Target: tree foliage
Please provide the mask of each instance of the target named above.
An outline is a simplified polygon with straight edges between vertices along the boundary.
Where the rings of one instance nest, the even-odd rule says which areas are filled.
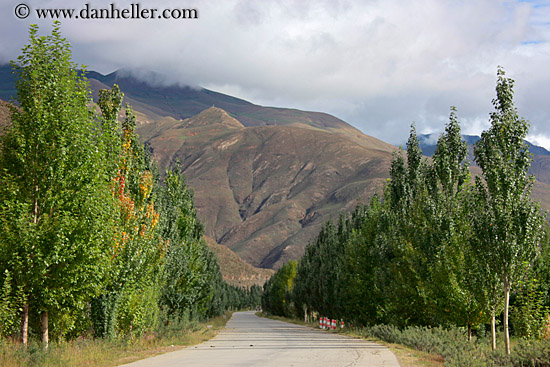
[[[28,321],[28,312],[43,314],[43,339],[47,342],[48,313],[67,314],[69,309],[82,307],[89,297],[99,292],[108,262],[107,250],[114,221],[112,214],[115,205],[108,184],[108,174],[105,162],[105,141],[100,138],[102,128],[88,107],[91,100],[86,80],[76,73],[76,65],[71,62],[69,44],[60,34],[59,23],[55,23],[51,35],[39,37],[37,26],[30,26],[30,44],[23,48],[22,55],[12,64],[16,82],[18,108],[12,108],[11,127],[2,138],[0,161],[2,172],[0,183],[2,206],[0,214],[0,257],[2,273],[7,269],[11,275],[12,289],[19,294],[20,307],[24,310],[23,319]],[[22,324],[21,337],[26,343],[27,331],[26,321]],[[64,330],[72,326],[70,320],[65,320]],[[63,317],[54,321],[63,323]]]
[[[310,242],[298,264],[292,292],[293,308],[280,307],[290,297],[279,289],[284,270],[280,269],[265,285],[264,307],[273,314],[299,315],[303,312],[344,319],[358,325],[392,324],[400,327],[417,326],[457,326],[466,328],[470,340],[473,330],[493,320],[493,324],[505,305],[504,301],[510,294],[512,284],[521,280],[522,287],[514,297],[514,327],[518,335],[541,336],[549,298],[548,267],[548,239],[545,235],[544,216],[529,195],[535,178],[528,175],[530,155],[524,142],[528,126],[518,115],[513,105],[512,90],[513,82],[499,68],[495,104],[496,111],[491,116],[491,128],[483,134],[475,149],[476,159],[483,173],[471,183],[466,143],[462,139],[456,108],[452,107],[448,123],[438,141],[436,150],[431,160],[423,157],[413,123],[406,150],[400,149],[394,153],[388,180],[381,199],[375,196],[368,205],[359,205],[350,215],[342,215],[336,224],[327,222],[314,240]],[[503,317],[507,327],[507,307]]]
[[[486,263],[488,271],[499,278],[503,292],[503,297],[492,297],[493,309],[497,307],[499,302],[504,302],[504,324],[506,351],[510,353],[508,326],[509,298],[513,284],[525,274],[529,265],[534,261],[543,231],[544,217],[541,212],[539,205],[531,200],[530,195],[535,177],[528,174],[532,158],[525,141],[529,126],[526,120],[519,117],[513,102],[513,80],[506,78],[503,70],[499,68],[497,74],[498,78],[496,90],[498,96],[492,101],[496,111],[490,114],[491,127],[483,133],[474,150],[476,161],[482,170],[482,177],[477,177],[475,185],[475,198],[479,211],[473,218],[475,234],[473,243],[476,254]]]
[[[16,82],[18,107],[12,109],[11,124],[0,140],[0,337],[15,335],[18,327],[24,343],[40,330],[46,346],[49,332],[58,339],[76,337],[85,333],[103,337],[138,336],[177,319],[188,318],[202,319],[220,314],[231,308],[254,307],[260,303],[261,291],[258,286],[247,289],[229,286],[223,280],[215,257],[203,240],[203,229],[193,204],[193,197],[177,164],[160,176],[148,150],[140,142],[136,130],[136,119],[129,105],[122,109],[124,95],[115,84],[111,90],[100,90],[98,104],[99,112],[94,108],[84,72],[71,62],[70,44],[60,35],[60,25],[57,21],[50,36],[38,36],[38,26],[31,26],[29,43],[13,66]]]

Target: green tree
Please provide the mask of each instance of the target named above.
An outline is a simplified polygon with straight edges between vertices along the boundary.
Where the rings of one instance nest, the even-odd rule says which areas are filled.
[[[118,117],[122,105],[123,95],[116,84],[112,89],[100,91],[98,104],[101,110],[101,119],[102,125],[109,139],[114,139],[108,150],[112,195],[116,202],[116,225],[112,233],[109,251],[110,259],[107,280],[101,296],[93,301],[92,310],[95,333],[100,336],[115,336],[119,334],[139,335],[153,327],[159,311],[160,286],[156,285],[161,280],[162,264],[161,260],[165,251],[165,244],[158,234],[159,213],[155,209],[153,193],[155,182],[150,160],[135,131],[136,119],[130,107],[126,106],[124,119],[120,125]]]
[[[162,237],[168,242],[163,273],[164,281],[161,301],[168,309],[170,314],[180,314],[186,310],[192,310],[200,317],[206,317],[213,296],[216,282],[221,280],[221,274],[215,258],[203,239],[204,228],[200,222],[193,203],[193,195],[181,173],[181,167],[178,162],[172,170],[168,170],[160,187],[157,194],[159,209],[161,216],[159,224]]]
[[[11,335],[14,331],[17,321],[17,294],[12,289],[12,278],[7,268],[4,272],[3,277],[2,288],[0,288],[0,337]]]
[[[413,123],[407,145],[406,160],[402,150],[395,153],[390,170],[390,177],[385,196],[389,207],[383,242],[390,257],[388,263],[389,273],[387,279],[388,298],[387,309],[391,316],[390,322],[400,325],[414,324],[431,325],[435,324],[433,304],[429,290],[429,285],[432,281],[430,270],[431,262],[437,252],[436,242],[429,241],[430,229],[428,225],[429,208],[426,204],[429,198],[428,183],[430,168],[426,159],[422,155],[414,124]],[[403,303],[404,298],[409,303]]]
[[[499,66],[497,74],[496,98],[492,101],[496,110],[490,115],[491,127],[481,135],[481,139],[476,145],[474,151],[476,161],[482,170],[482,177],[476,177],[475,194],[479,209],[472,217],[476,234],[474,244],[478,255],[487,265],[489,271],[499,277],[503,289],[505,349],[509,355],[510,349],[508,317],[510,292],[514,283],[524,275],[528,267],[536,257],[538,245],[543,233],[544,217],[538,205],[529,199],[535,177],[528,174],[532,157],[524,140],[527,134],[529,125],[526,120],[519,117],[513,102],[513,80],[505,77],[505,72]]]
[[[262,299],[262,308],[274,315],[292,317],[294,316],[294,309],[292,301],[292,291],[294,284],[294,280],[296,276],[297,266],[297,261],[290,260],[281,267],[264,285],[264,293]]]
[[[468,327],[468,339],[471,339],[472,326],[483,321],[483,291],[478,283],[480,275],[479,264],[471,250],[470,243],[472,232],[470,224],[468,198],[471,194],[469,182],[470,177],[467,146],[462,137],[455,107],[451,107],[450,118],[443,135],[439,138],[432,162],[432,173],[429,180],[429,194],[426,205],[431,208],[429,218],[430,235],[428,237],[437,248],[432,268],[432,293],[441,324],[447,321]]]
[[[112,232],[114,203],[109,184],[109,175],[105,164],[106,152],[101,126],[88,107],[91,101],[86,79],[77,73],[77,66],[71,62],[70,44],[60,35],[60,23],[55,21],[51,35],[39,37],[37,25],[30,26],[30,43],[22,49],[22,55],[12,64],[16,82],[18,108],[12,109],[11,126],[2,139],[0,158],[0,193],[2,200],[0,215],[0,268],[11,273],[13,286],[21,295],[21,336],[23,343],[27,343],[29,311],[40,313],[43,344],[47,347],[49,336],[49,314],[52,310],[61,315],[68,315],[70,309],[83,308],[89,298],[99,292],[108,264],[108,247]]]

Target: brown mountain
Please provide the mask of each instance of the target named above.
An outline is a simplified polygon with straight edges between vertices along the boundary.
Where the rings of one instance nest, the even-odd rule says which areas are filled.
[[[2,135],[5,128],[8,123],[10,115],[11,111],[10,113],[9,105],[7,102],[0,100],[0,135]]]
[[[245,101],[201,88],[179,87],[153,87],[117,72],[104,77],[96,73],[88,76],[97,97],[97,90],[118,83],[126,95],[126,100],[134,107],[140,124],[138,129],[143,141],[149,144],[162,170],[179,159],[189,184],[194,190],[197,209],[206,229],[206,234],[214,240],[210,242],[221,260],[233,256],[222,253],[223,247],[215,246],[214,242],[230,249],[252,265],[268,268],[278,268],[285,260],[299,258],[307,243],[317,235],[321,225],[328,219],[336,220],[340,212],[350,210],[360,201],[367,202],[374,192],[380,192],[388,175],[392,152],[395,147],[362,133],[335,117],[326,114],[289,109],[258,106]],[[224,276],[242,282],[258,278],[256,270],[244,270],[248,275],[239,275],[244,266],[237,261],[228,260],[229,267],[238,270],[225,272]],[[538,182],[532,195],[550,210],[550,184]],[[544,159],[533,163],[543,172],[550,172],[549,161]]]
[[[143,124],[138,130],[143,140],[150,144],[162,169],[176,159],[180,161],[190,186],[194,188],[197,211],[205,224],[207,235],[231,249],[252,265],[269,268],[278,267],[285,261],[299,257],[308,241],[317,234],[322,224],[330,218],[337,219],[340,211],[353,209],[358,200],[366,201],[380,189],[388,174],[388,167],[394,147],[364,135],[362,145],[344,136],[308,127],[286,126],[244,126],[222,109],[212,107],[193,117],[178,121],[172,118],[166,118],[154,124]],[[373,141],[372,147],[368,147],[369,140]]]
[[[275,270],[267,269],[263,269],[254,267],[243,260],[241,258],[228,248],[219,244],[214,240],[208,237],[205,237],[208,246],[213,251],[217,258],[223,278],[228,284],[239,286],[249,287],[253,285],[258,285],[262,286],[273,274]]]

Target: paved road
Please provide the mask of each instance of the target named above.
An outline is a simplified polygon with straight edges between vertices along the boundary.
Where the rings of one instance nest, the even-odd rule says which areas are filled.
[[[385,347],[374,343],[297,325],[256,317],[253,312],[235,312],[224,329],[214,338],[201,344],[125,365],[127,367],[159,367],[194,366],[283,367],[288,366],[320,367],[399,366],[395,355]]]

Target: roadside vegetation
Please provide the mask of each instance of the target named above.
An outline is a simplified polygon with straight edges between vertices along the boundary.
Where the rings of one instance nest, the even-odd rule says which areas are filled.
[[[3,341],[0,345],[0,364],[4,367],[22,367],[26,366],[49,367],[63,366],[68,367],[79,367],[83,366],[96,367],[106,367],[129,363],[141,359],[151,357],[158,354],[174,351],[186,346],[195,345],[212,338],[222,329],[231,316],[230,311],[224,316],[219,316],[206,322],[201,322],[182,319],[172,323],[168,326],[161,325],[140,338],[132,339],[127,337],[114,339],[96,338],[79,338],[74,340],[51,343],[48,350],[44,350],[38,341],[32,340],[27,347],[17,342]]]
[[[224,282],[215,256],[205,244],[203,227],[198,218],[191,192],[177,162],[164,172],[159,172],[148,148],[142,145],[136,133],[136,119],[130,106],[123,106],[123,94],[115,84],[110,90],[100,90],[97,106],[93,102],[83,68],[71,62],[70,44],[61,36],[59,22],[55,22],[51,35],[39,36],[37,26],[31,26],[29,42],[18,59],[12,62],[17,92],[8,125],[0,139],[0,365],[112,365],[120,354],[127,355],[144,348],[197,341],[212,334],[201,324],[230,310],[254,308],[259,304],[262,291],[258,286],[244,288],[232,286]]]
[[[395,151],[388,180],[381,197],[375,196],[368,205],[360,205],[349,215],[342,214],[336,222],[326,223],[315,240],[308,245],[302,258],[285,264],[264,284],[263,309],[271,314],[306,319],[323,316],[343,320],[357,329],[360,334],[438,354],[451,366],[549,366],[550,249],[547,216],[529,196],[535,179],[529,172],[532,157],[525,142],[529,123],[519,116],[513,102],[513,82],[500,66],[497,73],[496,98],[492,101],[495,109],[490,115],[490,128],[483,133],[474,150],[476,167],[470,172],[466,144],[462,139],[456,109],[452,107],[448,123],[431,160],[424,159],[413,124],[406,150]]]

